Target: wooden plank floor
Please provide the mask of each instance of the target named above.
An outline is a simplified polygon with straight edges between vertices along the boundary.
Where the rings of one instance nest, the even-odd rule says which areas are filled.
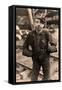
[[[24,66],[27,67],[27,68],[32,70],[32,61],[31,57],[29,57],[23,56],[21,51],[18,53],[17,51],[16,58],[16,63],[20,63],[19,64]],[[52,56],[50,59],[50,79],[53,80],[58,80],[58,64],[59,66],[58,62],[59,62],[57,58],[54,62],[54,60]],[[40,70],[41,74],[42,76],[43,74],[42,69]],[[16,82],[21,81],[21,82],[25,80],[20,79],[22,80],[16,80],[18,81]],[[28,81],[26,80],[30,81],[31,80],[26,78],[25,81]],[[26,73],[27,71],[26,69],[26,72],[25,72],[24,70],[25,73],[24,73],[23,73],[25,77],[25,75]],[[41,79],[40,78],[40,80],[41,80]]]

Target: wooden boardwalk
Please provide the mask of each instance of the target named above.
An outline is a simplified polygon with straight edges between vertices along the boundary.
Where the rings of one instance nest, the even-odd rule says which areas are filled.
[[[30,79],[31,77],[29,75],[31,75],[31,70],[32,70],[32,60],[31,57],[27,57],[22,55],[22,52],[20,50],[19,53],[18,52],[16,53],[16,63],[19,64],[19,68],[17,69],[17,67],[16,67],[16,70],[19,70],[18,73],[16,74],[16,80],[18,82],[20,81],[20,82],[31,81],[31,79]],[[55,57],[55,59],[53,59],[53,56],[50,57],[50,78],[51,80],[57,80],[58,79],[58,66],[59,65],[58,62],[60,62],[58,61],[58,58]],[[42,80],[42,77],[43,77],[42,67],[41,67],[41,70],[40,69],[39,76],[40,77],[39,80]],[[23,79],[19,77],[22,77],[23,76]],[[22,69],[24,67],[25,69],[23,69],[23,70]],[[19,75],[19,73],[21,74]],[[28,78],[28,76],[30,77]],[[21,68],[20,67],[21,67]],[[22,70],[22,71],[21,71]]]

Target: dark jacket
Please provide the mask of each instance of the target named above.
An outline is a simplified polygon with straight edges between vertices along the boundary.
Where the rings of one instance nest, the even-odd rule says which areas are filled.
[[[23,45],[23,55],[28,56],[28,57],[32,57],[32,56],[36,57],[36,56],[38,57],[39,56],[43,57],[45,54],[48,54],[49,55],[49,53],[56,52],[58,50],[56,49],[56,42],[53,42],[53,40],[51,34],[48,31],[44,31],[44,30],[40,34],[37,34],[35,30],[29,33],[29,34],[27,35],[27,37],[24,43],[24,45]],[[31,49],[30,48],[31,47]],[[31,50],[32,49],[32,50]]]

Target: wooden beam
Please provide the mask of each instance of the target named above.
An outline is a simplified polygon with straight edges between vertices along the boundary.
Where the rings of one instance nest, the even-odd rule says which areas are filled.
[[[33,19],[32,15],[32,11],[29,7],[29,9],[26,10],[28,10],[28,14],[31,26],[32,31],[34,27],[33,26]]]

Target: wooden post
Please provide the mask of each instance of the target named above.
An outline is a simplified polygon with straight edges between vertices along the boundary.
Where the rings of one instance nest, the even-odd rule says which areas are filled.
[[[32,15],[32,11],[29,7],[28,12],[29,18],[31,26],[32,31],[33,29],[33,19]]]
[[[45,18],[45,29],[47,25],[46,17]],[[45,17],[47,14],[47,10],[45,8]]]

